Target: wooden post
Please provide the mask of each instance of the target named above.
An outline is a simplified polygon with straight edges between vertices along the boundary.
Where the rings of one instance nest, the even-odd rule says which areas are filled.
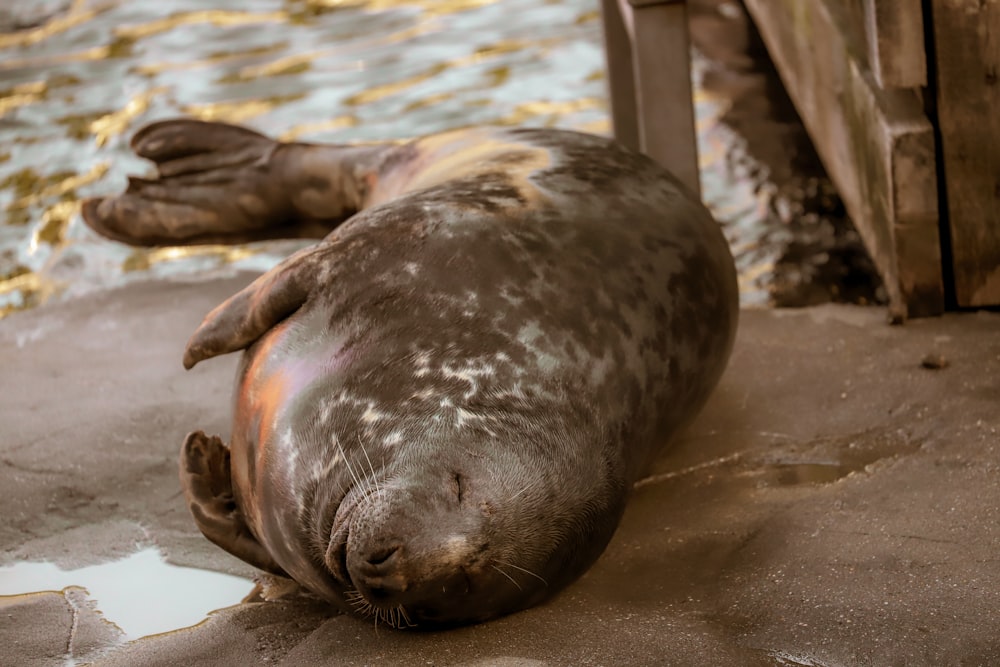
[[[615,138],[621,143],[632,150],[641,151],[640,146],[634,70],[632,59],[631,37],[625,24],[617,0],[602,0],[602,12],[604,31],[605,55],[607,64],[613,133]]]
[[[928,85],[924,39],[924,25],[921,0],[863,0],[865,34],[868,47],[868,61],[878,84],[884,88],[914,88]]]
[[[868,52],[842,0],[744,0],[747,7],[822,160],[883,279],[889,297],[892,320],[940,313],[944,306],[933,128],[923,111],[923,102],[917,90],[881,87],[868,70]],[[879,46],[875,56],[884,60],[886,77],[908,82],[920,69],[916,67],[895,68],[886,46]],[[877,0],[867,6],[874,21],[889,5]],[[879,44],[889,44],[890,34],[874,35]],[[897,44],[892,53],[906,51]]]
[[[937,112],[947,199],[955,295],[958,305],[964,307],[1000,305],[1000,0],[931,0],[931,8],[936,59]]]
[[[686,4],[684,0],[602,0],[613,122],[615,136],[626,145],[638,149],[656,159],[700,197],[700,187],[691,78],[691,69]]]

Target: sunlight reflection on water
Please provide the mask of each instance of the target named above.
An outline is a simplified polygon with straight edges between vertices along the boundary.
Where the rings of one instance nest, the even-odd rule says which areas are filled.
[[[600,22],[597,0],[250,0],[246,2],[186,0],[144,3],[121,0],[74,0],[35,27],[0,36],[0,315],[36,305],[55,295],[69,296],[152,276],[208,276],[240,269],[265,270],[303,243],[271,242],[236,248],[218,246],[162,250],[135,249],[97,237],[80,220],[79,199],[121,190],[128,173],[145,173],[149,167],[128,151],[128,138],[145,122],[180,115],[242,123],[286,139],[350,142],[402,138],[457,127],[486,124],[554,126],[608,134],[609,128]],[[716,122],[721,105],[700,89],[696,92],[705,200],[724,223],[737,254],[745,303],[764,303],[767,291],[758,278],[773,266],[773,251],[760,247],[755,230],[768,201],[753,181],[731,171],[725,155],[739,139]]]
[[[173,565],[166,562],[156,548],[146,548],[123,559],[72,570],[64,570],[49,562],[22,562],[0,568],[0,596],[20,595],[44,591],[58,591],[73,586],[86,589],[105,619],[117,626],[128,640],[187,627],[201,623],[211,611],[239,603],[253,589],[253,582],[243,578],[216,572]]]

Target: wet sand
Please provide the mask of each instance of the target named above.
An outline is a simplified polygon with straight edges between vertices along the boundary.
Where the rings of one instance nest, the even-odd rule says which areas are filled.
[[[391,665],[691,665],[996,664],[1000,657],[1000,553],[998,449],[1000,441],[1000,314],[972,313],[887,326],[882,309],[826,305],[799,310],[744,310],[731,365],[706,409],[635,491],[622,525],[605,554],[582,579],[544,606],[479,626],[438,633],[399,632],[341,615],[305,597],[241,604],[218,612],[196,627],[123,644],[123,634],[99,617],[100,602],[78,589],[0,599],[0,664],[61,665],[67,658],[102,665],[386,664]],[[247,275],[207,283],[149,282],[13,315],[0,323],[0,485],[5,497],[0,523],[0,566],[23,560],[48,560],[68,569],[120,558],[154,545],[173,563],[243,575],[252,571],[199,536],[179,494],[175,461],[183,434],[196,427],[226,435],[234,355],[183,372],[179,358],[187,337],[206,311],[252,278]],[[135,605],[155,608],[161,601],[137,595]]]

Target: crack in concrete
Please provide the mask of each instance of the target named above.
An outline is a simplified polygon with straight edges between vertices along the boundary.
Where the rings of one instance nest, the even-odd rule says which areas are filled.
[[[0,462],[5,466],[21,472],[36,474],[47,474],[63,476],[75,474],[73,470],[61,470],[39,467],[32,467],[15,462],[8,457],[0,458]]]
[[[927,537],[918,535],[899,533],[875,533],[863,531],[854,531],[856,530],[847,531],[832,529],[827,529],[827,532],[837,534],[856,535],[870,537],[879,537],[888,538],[907,539],[960,546],[965,546],[965,543],[954,540]]]
[[[79,624],[80,612],[79,607],[69,594],[69,590],[63,590],[63,598],[66,602],[72,614],[72,619],[66,644],[65,657],[67,664],[75,664],[75,659],[73,645],[75,641]]]
[[[636,489],[706,469],[720,466],[739,461],[744,457],[744,453],[739,452],[732,454],[681,469],[649,476],[641,479],[634,483],[633,488]]]

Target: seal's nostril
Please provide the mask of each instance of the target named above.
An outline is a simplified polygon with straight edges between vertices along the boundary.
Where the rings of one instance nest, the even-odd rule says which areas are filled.
[[[399,604],[398,598],[409,590],[411,582],[406,572],[408,565],[404,560],[404,546],[397,544],[389,546],[374,546],[357,554],[359,558],[351,568],[351,579],[354,586],[368,601],[388,605]]]
[[[365,560],[369,564],[373,566],[380,566],[388,564],[391,559],[399,552],[399,546],[391,546],[374,551],[367,556]]]

